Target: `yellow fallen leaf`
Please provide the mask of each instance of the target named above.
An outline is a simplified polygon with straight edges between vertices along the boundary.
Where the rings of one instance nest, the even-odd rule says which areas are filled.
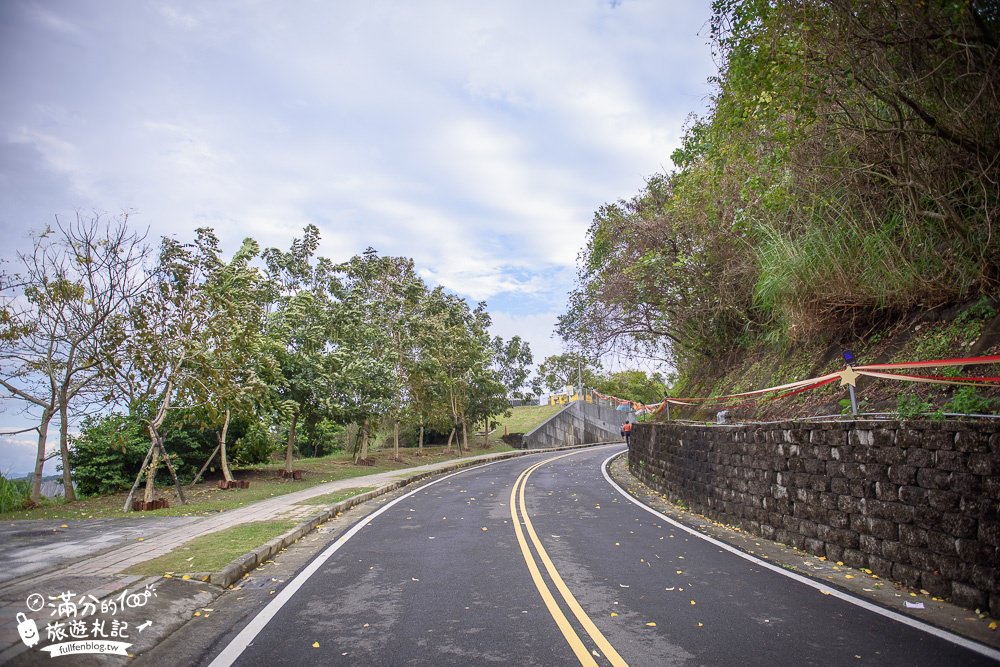
[[[200,611],[196,611],[195,613],[194,611],[194,616],[199,617],[201,616],[201,612]]]
[[[676,574],[678,574],[678,575],[682,574],[682,570],[676,570]]]
[[[182,580],[190,580],[191,576],[186,574],[182,576]]]
[[[689,604],[693,606],[697,604],[696,603],[694,600],[691,600]]]
[[[486,527],[482,527],[481,530],[485,532],[486,531],[488,531],[488,528]]]
[[[137,538],[137,541],[144,541],[144,539],[146,538],[141,537]]]
[[[619,615],[615,612],[611,612],[610,615],[612,617],[616,617]]]
[[[647,625],[645,626],[652,627],[656,627],[656,623],[654,622],[649,622],[645,624]]]
[[[62,524],[61,523],[60,528],[69,528],[69,525],[67,524]]]
[[[820,592],[821,594],[826,595],[830,595],[831,593],[830,591],[821,589]]]
[[[320,643],[318,641],[314,641],[312,645],[313,648],[318,648],[320,647]]]
[[[846,577],[844,578],[849,579],[853,579],[854,577],[854,575],[848,574],[844,576]]]
[[[704,624],[700,622],[696,625],[699,627],[704,627]]]
[[[998,625],[997,621],[992,621],[988,626],[991,631],[995,631],[997,629]]]
[[[844,562],[840,561],[837,561],[837,565],[840,566],[844,566]]]
[[[911,592],[908,594],[912,597],[917,597],[917,594],[913,592]]]

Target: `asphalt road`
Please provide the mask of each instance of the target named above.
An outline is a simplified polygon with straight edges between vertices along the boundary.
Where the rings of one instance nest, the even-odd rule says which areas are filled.
[[[513,459],[454,473],[397,498],[342,535],[281,589],[266,608],[216,650],[213,665],[490,665],[834,665],[965,666],[998,664],[993,657],[926,631],[913,621],[906,623],[842,599],[837,591],[818,583],[810,585],[681,529],[629,501],[603,476],[601,463],[622,447],[611,446]]]

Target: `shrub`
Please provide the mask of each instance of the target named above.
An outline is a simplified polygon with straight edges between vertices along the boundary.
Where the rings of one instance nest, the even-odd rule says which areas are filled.
[[[911,419],[919,417],[930,410],[933,404],[925,401],[914,393],[902,395],[897,398],[897,412],[901,419]]]
[[[27,481],[20,479],[8,479],[0,472],[0,513],[3,513],[23,508],[30,498],[31,492],[31,486]]]
[[[989,414],[993,409],[995,404],[995,400],[985,396],[980,395],[974,387],[970,386],[966,386],[958,390],[951,399],[943,408],[944,412],[967,414]]]
[[[139,422],[124,415],[113,414],[101,417],[87,417],[84,421],[79,435],[73,437],[70,453],[70,462],[73,472],[73,477],[80,495],[96,495],[113,493],[130,488],[149,448],[149,439]]]

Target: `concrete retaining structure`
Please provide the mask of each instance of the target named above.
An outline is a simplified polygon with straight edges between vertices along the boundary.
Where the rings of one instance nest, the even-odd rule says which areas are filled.
[[[801,422],[722,426],[674,423],[640,424],[634,429],[628,467],[636,477],[673,500],[683,499],[692,510],[782,543],[925,590],[969,608],[989,608],[993,616],[1000,616],[1000,422],[937,422],[855,421],[819,423]]]
[[[626,420],[635,421],[635,416],[633,412],[618,411],[613,408],[595,403],[588,403],[584,401],[575,401],[568,404],[559,412],[528,433],[523,436],[522,446],[527,449],[535,449],[613,441],[621,439],[620,430],[621,424]]]

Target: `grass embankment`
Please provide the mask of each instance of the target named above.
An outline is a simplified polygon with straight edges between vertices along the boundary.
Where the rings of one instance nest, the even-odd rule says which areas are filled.
[[[698,375],[684,378],[675,391],[684,396],[714,396],[738,393],[820,376],[845,368],[841,353],[845,349],[852,349],[859,364],[907,362],[1000,354],[1000,343],[996,343],[988,328],[996,326],[997,310],[982,300],[947,312],[921,314],[872,331],[861,339],[839,344],[832,342],[786,346],[760,344],[725,365],[699,367]],[[746,401],[738,407],[716,404],[700,409],[672,408],[673,418],[712,419],[715,410],[728,409],[734,419],[774,419],[847,413],[848,388],[836,382],[824,387],[772,401],[766,396],[756,401]],[[967,412],[961,401],[955,399],[956,388],[951,386],[876,379],[861,377],[856,392],[860,412],[898,412],[900,404],[918,401],[925,405],[923,412]],[[1000,376],[1000,364],[962,367],[945,367],[912,371],[918,375]],[[1000,387],[975,387],[965,390],[992,404],[992,411],[1000,410]],[[991,410],[978,405],[978,412]]]
[[[206,573],[219,571],[231,562],[248,552],[295,527],[296,521],[280,520],[241,524],[225,530],[196,538],[182,545],[171,552],[129,568],[126,573],[142,575],[163,575],[168,577],[188,575],[194,573]]]
[[[370,452],[369,465],[355,465],[349,453],[341,452],[319,458],[296,459],[295,468],[305,472],[302,480],[282,479],[279,475],[284,466],[282,461],[233,470],[237,479],[251,481],[248,489],[219,490],[216,480],[200,482],[196,485],[183,487],[188,504],[179,505],[173,487],[158,488],[159,495],[170,499],[172,507],[153,511],[126,513],[122,511],[126,493],[82,499],[72,503],[52,500],[28,510],[18,510],[0,513],[0,521],[27,520],[62,520],[159,516],[201,516],[227,511],[269,498],[310,488],[323,483],[358,478],[361,487],[365,476],[376,473],[403,469],[464,457],[508,451],[513,449],[501,440],[505,424],[510,432],[527,432],[558,411],[559,406],[526,406],[512,409],[511,415],[501,421],[500,427],[489,434],[488,446],[484,448],[482,436],[470,437],[469,442],[472,451],[458,454],[456,450],[449,452],[439,445],[425,447],[422,452],[415,448],[401,448],[399,461],[394,459],[391,447],[375,449]],[[355,487],[349,495],[364,492]]]
[[[543,405],[541,406],[525,406],[513,408],[510,416],[501,420],[497,428],[491,432],[491,441],[498,440],[504,433],[505,426],[509,433],[527,433],[557,413],[565,406],[559,405],[552,406]]]

